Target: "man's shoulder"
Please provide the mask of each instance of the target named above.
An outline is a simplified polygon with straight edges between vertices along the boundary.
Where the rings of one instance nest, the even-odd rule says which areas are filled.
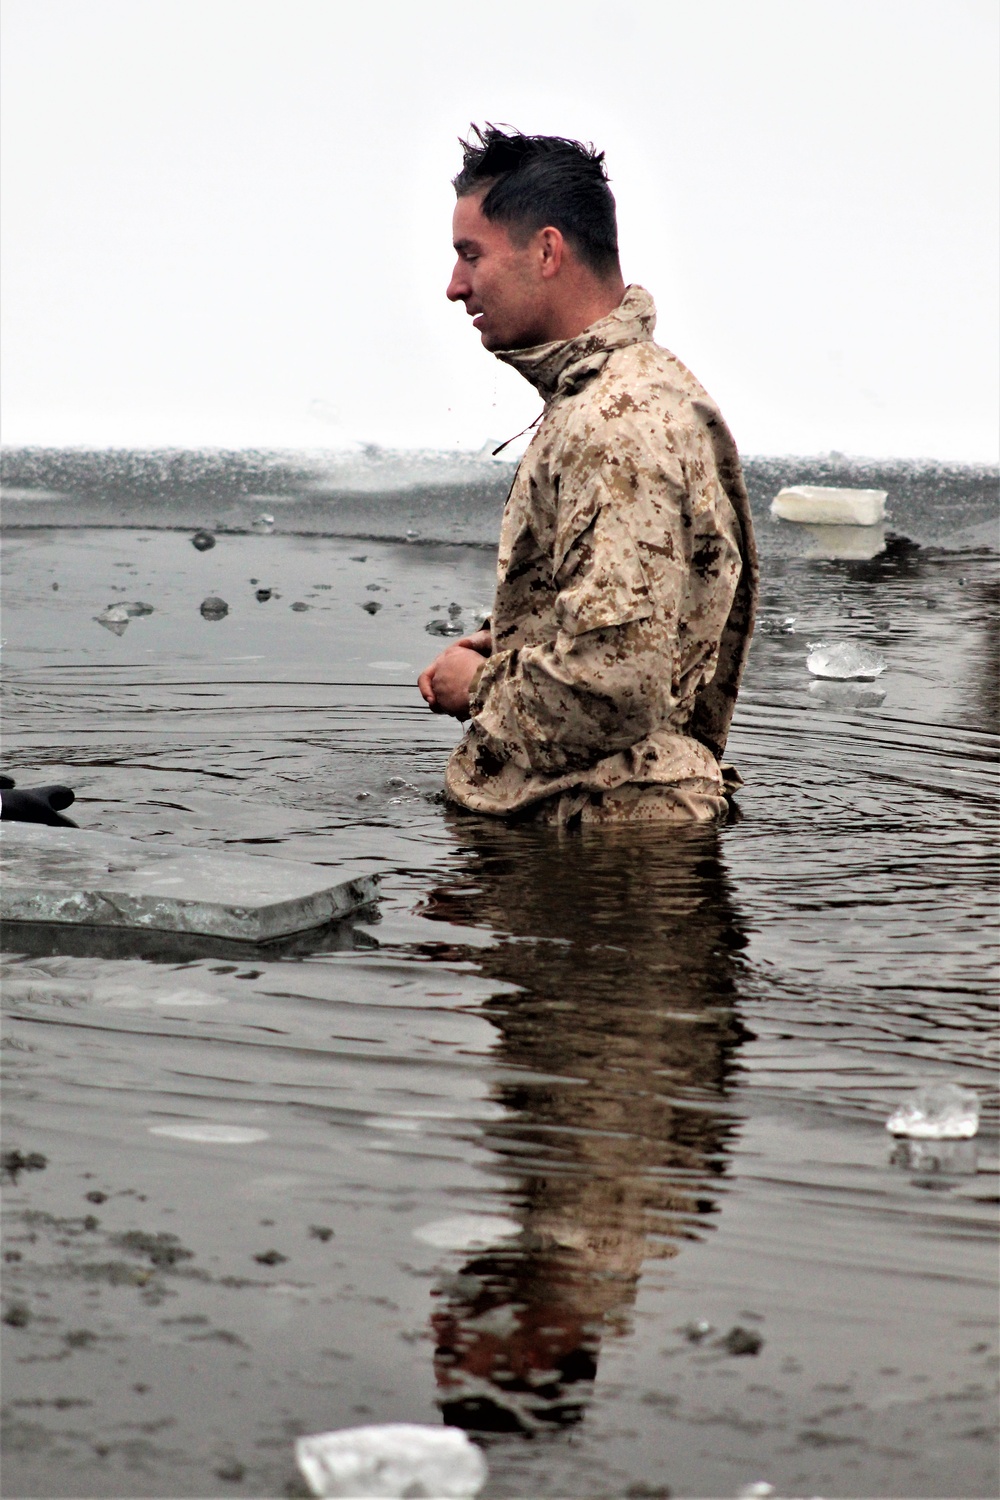
[[[702,385],[688,368],[667,348],[646,340],[613,351],[596,383],[631,391],[637,399],[677,404],[681,408],[694,402],[714,404]]]
[[[575,439],[600,435],[607,437],[633,429],[646,433],[703,427],[707,416],[717,416],[717,407],[695,376],[670,351],[646,339],[612,351],[601,370],[564,404],[563,416],[566,433]]]

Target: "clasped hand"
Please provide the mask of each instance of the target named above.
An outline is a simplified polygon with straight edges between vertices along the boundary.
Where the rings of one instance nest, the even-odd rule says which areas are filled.
[[[493,649],[490,630],[481,630],[457,641],[438,656],[418,679],[419,691],[432,712],[449,714],[462,722],[470,717],[469,693],[474,676]]]

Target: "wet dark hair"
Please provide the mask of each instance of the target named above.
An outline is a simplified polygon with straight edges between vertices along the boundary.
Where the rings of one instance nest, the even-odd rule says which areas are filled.
[[[552,136],[528,136],[510,127],[499,127],[489,123],[483,128],[472,124],[469,140],[460,140],[464,155],[463,168],[452,181],[458,198],[487,188],[480,208],[488,220],[505,225],[516,239],[518,232],[526,237],[548,224],[559,229],[581,260],[592,271],[603,278],[619,269],[616,207],[607,176],[604,153],[580,142]]]

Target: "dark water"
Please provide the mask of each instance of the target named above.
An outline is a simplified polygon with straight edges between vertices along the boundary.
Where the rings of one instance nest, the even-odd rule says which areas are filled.
[[[712,832],[510,830],[448,810],[437,799],[442,763],[458,731],[420,705],[411,679],[442,642],[424,629],[455,601],[470,620],[491,596],[492,559],[485,549],[232,534],[202,555],[171,531],[17,529],[8,534],[4,597],[5,767],[21,780],[68,780],[81,826],[328,863],[357,851],[383,874],[382,905],[350,926],[266,952],[22,929],[5,934],[5,1145],[48,1160],[7,1182],[4,1251],[4,1493],[13,1496],[295,1494],[294,1435],[380,1420],[451,1421],[480,1434],[491,1468],[486,1497],[731,1496],[758,1479],[787,1496],[989,1496],[997,1492],[996,1434],[996,556],[895,542],[871,560],[767,557],[761,628],[729,748],[747,780],[738,821]],[[985,1103],[972,1172],[941,1172],[902,1162],[882,1124],[903,1092],[945,1078],[976,1088]],[[874,645],[890,663],[877,683],[822,684],[805,671],[807,642],[827,638]],[[117,637],[92,620],[109,602],[140,598],[155,608]],[[229,1144],[184,1138],[203,1124],[239,1127],[252,1138]],[[197,613],[208,593],[230,602],[221,622]]]

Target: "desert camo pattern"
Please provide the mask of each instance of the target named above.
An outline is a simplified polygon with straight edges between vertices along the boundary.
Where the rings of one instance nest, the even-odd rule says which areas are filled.
[[[735,444],[715,404],[683,364],[653,341],[656,311],[649,293],[633,284],[617,309],[574,339],[497,355],[535,385],[545,401],[543,418],[518,468],[502,519],[495,602],[491,620],[493,649],[470,694],[471,722],[446,769],[446,793],[467,809],[498,816],[530,815],[591,806],[627,820],[632,805],[644,821],[656,818],[657,788],[687,789],[701,806],[725,810],[721,764],[751,636],[759,576],[748,503]],[[647,788],[650,796],[604,796],[630,786]],[[664,817],[677,822],[677,797],[664,797]]]

